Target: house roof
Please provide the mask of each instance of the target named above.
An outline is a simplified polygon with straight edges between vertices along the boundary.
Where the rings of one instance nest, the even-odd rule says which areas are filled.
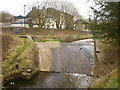
[[[19,19],[23,19],[25,17],[21,15],[18,16],[15,16]]]
[[[45,10],[43,10],[39,9],[39,12],[45,11],[43,12],[47,14],[45,15],[49,18],[56,18],[57,19],[61,13],[67,16],[67,17],[71,17],[72,19],[73,16],[67,13],[60,10],[59,10],[52,8],[48,7],[50,8],[48,8]],[[34,14],[34,17],[38,17],[38,9],[35,7],[33,7],[31,11],[28,13],[26,17],[30,17],[29,18],[33,17]]]

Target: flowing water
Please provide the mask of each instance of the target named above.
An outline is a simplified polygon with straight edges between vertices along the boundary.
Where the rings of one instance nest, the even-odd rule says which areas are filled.
[[[61,47],[57,48],[53,48],[51,49],[52,53],[52,60],[50,66],[50,72],[44,72],[42,71],[34,77],[32,79],[28,80],[17,79],[8,81],[4,86],[6,87],[13,88],[77,88],[75,87],[82,88],[87,87],[92,84],[93,78],[91,77],[92,71],[92,66],[94,63],[93,55],[94,49],[94,44],[92,39],[86,39],[82,40],[76,41],[69,43],[61,43]]]

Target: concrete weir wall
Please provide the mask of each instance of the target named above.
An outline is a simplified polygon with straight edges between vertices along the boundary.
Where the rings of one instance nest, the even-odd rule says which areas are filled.
[[[52,60],[52,55],[51,48],[56,48],[60,47],[60,43],[58,42],[50,41],[48,42],[35,42],[37,45],[39,49],[39,65],[40,71],[50,71],[50,67]]]
[[[62,72],[79,73],[84,74],[91,75],[91,73],[93,61],[94,44],[92,39],[88,39],[84,40],[81,40],[69,43],[61,43],[53,41],[45,42],[35,42],[37,45],[39,49],[39,61],[40,65],[39,67],[41,71],[47,71]]]

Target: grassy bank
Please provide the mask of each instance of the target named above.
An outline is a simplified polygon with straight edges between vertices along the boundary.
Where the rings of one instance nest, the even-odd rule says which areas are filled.
[[[97,51],[99,51],[99,53],[97,53],[97,58],[99,59],[95,61],[94,70],[94,75],[96,78],[94,84],[93,83],[92,88],[118,88],[119,83],[118,80],[118,57],[120,53],[118,53],[119,47],[119,45],[115,43],[104,43],[106,42],[102,43],[104,42],[100,42],[104,40],[96,39],[97,45]]]
[[[85,35],[90,34],[90,33],[86,31],[76,30],[60,29],[51,29],[37,28],[27,28],[23,29],[25,28],[20,28],[20,33],[18,34],[25,35]],[[8,33],[14,34],[14,33],[13,29],[15,28],[3,28],[3,32]]]
[[[2,66],[3,82],[9,81],[8,80],[17,78],[30,79],[34,74],[38,72],[37,59],[39,58],[37,58],[38,54],[37,56],[38,53],[37,48],[34,44],[29,42],[27,39],[28,38],[20,38],[16,36],[13,37],[17,40],[17,44],[15,44],[11,45],[11,47],[6,54],[6,56],[5,60],[2,61]]]
[[[99,78],[107,75],[115,69],[118,68],[118,57],[120,54],[119,52],[118,54],[119,45],[118,44],[110,43],[105,43],[101,42],[101,40],[100,39],[96,39],[97,49],[99,52],[98,54],[97,52],[98,61],[95,61],[94,70],[95,75],[94,73],[94,75]]]
[[[92,86],[92,88],[118,88],[118,83],[119,85],[118,78],[118,70],[116,69],[114,70],[110,73],[104,77],[97,80],[96,80]]]
[[[30,35],[35,38],[33,39],[36,41],[44,42],[47,41],[55,41],[64,42],[68,42],[77,40],[82,39],[91,38],[93,37],[91,33],[87,31],[76,30],[72,30],[62,29],[64,30],[60,29],[49,29],[35,28],[25,28],[27,29],[21,28],[20,31],[21,32],[17,35]],[[3,30],[3,32],[8,33],[14,34],[14,32],[12,28],[11,29],[7,29]]]
[[[44,35],[38,36],[39,35],[34,35],[33,37],[34,41],[39,42],[53,41],[64,42],[70,42],[83,39],[92,38],[92,35],[88,34],[90,35],[46,35],[48,36]]]

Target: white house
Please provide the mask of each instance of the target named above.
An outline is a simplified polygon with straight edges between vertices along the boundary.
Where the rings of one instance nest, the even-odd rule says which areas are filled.
[[[47,18],[45,25],[45,28],[50,28],[57,29],[57,28],[56,24],[55,19],[51,18]]]

